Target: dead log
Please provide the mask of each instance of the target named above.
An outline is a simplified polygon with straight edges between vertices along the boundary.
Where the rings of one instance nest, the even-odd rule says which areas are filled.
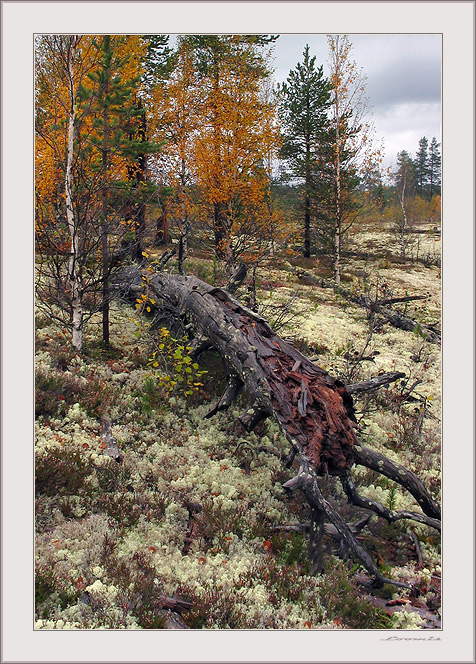
[[[405,378],[405,374],[401,372],[389,372],[373,377],[369,380],[358,383],[347,384],[346,387],[347,392],[351,395],[368,392],[372,392],[382,387],[387,386],[391,383],[401,378]]]
[[[383,577],[352,531],[332,505],[323,498],[317,477],[325,475],[339,476],[345,485],[349,486],[349,473],[353,463],[359,463],[384,474],[409,490],[419,503],[424,513],[404,516],[434,526],[439,516],[439,508],[419,479],[410,471],[360,445],[355,432],[355,420],[352,398],[345,386],[303,355],[288,342],[277,335],[263,318],[245,307],[226,290],[208,285],[194,276],[173,275],[162,272],[150,276],[132,265],[118,275],[115,286],[125,298],[133,302],[145,287],[162,308],[181,321],[185,329],[195,334],[198,339],[206,339],[220,355],[229,373],[229,381],[225,393],[210,414],[227,408],[242,389],[246,389],[250,397],[249,406],[240,418],[246,429],[251,430],[260,419],[273,416],[291,445],[291,458],[300,464],[297,476],[282,486],[289,491],[299,489],[303,492],[311,508],[310,551],[313,569],[320,569],[320,548],[325,517],[333,524],[348,549],[364,566],[374,579],[375,586],[387,583],[409,587]],[[394,515],[369,504],[366,508],[392,520]],[[347,494],[357,502],[357,491]]]

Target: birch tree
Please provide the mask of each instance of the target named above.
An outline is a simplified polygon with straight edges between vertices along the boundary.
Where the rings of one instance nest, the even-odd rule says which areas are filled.
[[[261,35],[199,35],[184,38],[193,50],[199,79],[201,118],[200,134],[196,143],[197,184],[200,190],[203,202],[202,211],[208,208],[207,215],[211,217],[217,258],[224,259],[230,271],[233,261],[231,234],[234,224],[234,205],[242,196],[253,173],[266,157],[270,137],[264,135],[268,130],[277,136],[276,127],[267,121],[272,110],[263,89],[263,84],[271,73],[262,48],[273,42],[275,38]]]
[[[396,194],[400,205],[401,213],[397,218],[396,229],[400,245],[400,253],[402,261],[405,263],[406,259],[406,251],[408,242],[409,222],[407,212],[407,198],[413,194],[415,179],[415,172],[414,165],[410,156],[407,151],[403,151],[397,154],[397,160],[398,168],[394,176]]]
[[[71,238],[71,245],[68,275],[71,289],[72,333],[72,345],[76,351],[81,352],[83,345],[83,318],[81,284],[80,274],[77,268],[77,259],[79,247],[77,230],[74,215],[72,191],[72,172],[74,153],[74,138],[76,111],[75,96],[75,69],[76,49],[80,36],[68,35],[65,39],[65,52],[64,57],[68,72],[68,83],[69,101],[67,151],[65,182],[65,197],[67,222]],[[63,45],[60,41],[60,51],[63,51]]]
[[[147,46],[140,36],[131,38],[63,35],[43,35],[36,39],[36,90],[35,193],[37,284],[38,304],[58,323],[72,327],[73,348],[80,353],[82,349],[82,332],[85,322],[98,311],[103,311],[103,339],[108,344],[110,296],[108,282],[111,270],[121,255],[121,246],[136,220],[127,220],[126,210],[132,201],[142,199],[149,193],[145,184],[127,177],[139,154],[156,148],[136,136],[138,110],[134,105],[133,91],[139,88],[141,55]]]
[[[82,352],[83,342],[84,309],[83,300],[86,288],[83,278],[84,256],[84,225],[75,203],[76,173],[78,155],[75,149],[76,141],[85,113],[78,110],[77,102],[78,92],[85,78],[94,65],[94,59],[88,46],[87,38],[77,35],[45,35],[36,39],[36,113],[35,170],[37,254],[37,266],[42,278],[37,284],[37,292],[41,303],[52,317],[71,326],[72,334],[72,347],[77,352]],[[62,312],[67,313],[67,320],[63,317]]]
[[[173,69],[167,80],[159,81],[151,92],[152,108],[151,112],[154,125],[154,138],[164,144],[164,150],[154,158],[154,175],[161,183],[161,194],[159,198],[163,211],[157,233],[159,242],[166,244],[168,240],[168,217],[176,225],[179,236],[179,272],[184,273],[183,264],[188,254],[188,243],[196,204],[192,199],[191,187],[196,178],[195,144],[197,132],[200,126],[200,93],[193,51],[187,41],[179,37],[177,49],[172,59]]]
[[[366,77],[351,58],[351,43],[346,35],[332,35],[328,37],[329,57],[329,78],[332,86],[331,97],[331,132],[330,136],[334,218],[334,279],[337,285],[341,280],[341,261],[342,239],[358,215],[362,212],[366,205],[365,199],[358,201],[354,195],[358,188],[381,161],[381,149],[375,146],[373,139],[374,130],[369,114],[367,101],[365,94]]]

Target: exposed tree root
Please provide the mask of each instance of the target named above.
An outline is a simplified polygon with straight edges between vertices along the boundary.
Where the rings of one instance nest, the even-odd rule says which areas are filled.
[[[441,520],[441,509],[437,502],[433,499],[420,479],[411,471],[381,454],[368,448],[359,445],[354,448],[354,457],[355,463],[366,467],[384,475],[393,480],[408,490],[414,497],[420,505],[424,513],[428,516],[438,520]]]
[[[355,505],[372,511],[384,518],[389,522],[394,522],[403,519],[409,519],[423,523],[440,531],[441,529],[441,522],[438,520],[419,513],[407,511],[396,511],[390,510],[377,502],[363,497],[359,495],[354,484],[349,476],[343,476],[339,478],[350,503]]]

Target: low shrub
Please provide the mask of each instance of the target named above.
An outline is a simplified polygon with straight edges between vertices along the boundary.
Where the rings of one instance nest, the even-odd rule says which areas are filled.
[[[322,580],[322,593],[321,598],[327,613],[327,619],[332,621],[336,624],[352,629],[390,629],[391,621],[385,612],[374,606],[368,601],[360,596],[355,586],[349,579],[349,572],[343,563],[334,559],[332,562],[328,561]]]
[[[36,496],[42,495],[51,496],[77,495],[83,487],[93,469],[92,463],[78,451],[73,451],[66,449],[53,449],[44,454],[37,454],[35,461],[35,490]]]
[[[43,368],[37,368],[35,372],[35,417],[45,416],[50,417],[54,415],[64,415],[70,405],[76,402],[83,392],[83,387],[75,377],[70,374],[66,374],[60,371],[52,370],[48,371]]]

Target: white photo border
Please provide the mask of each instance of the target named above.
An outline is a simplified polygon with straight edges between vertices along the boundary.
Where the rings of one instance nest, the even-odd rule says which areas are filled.
[[[474,338],[474,2],[11,2],[2,2],[2,514],[2,662],[433,662],[474,662]],[[33,345],[33,267],[34,261],[33,158],[33,36],[38,33],[129,34],[210,33],[345,33],[442,34],[443,42],[443,438],[443,601],[443,629],[438,631],[318,630],[115,631],[111,630],[33,631],[33,438],[34,434]]]

